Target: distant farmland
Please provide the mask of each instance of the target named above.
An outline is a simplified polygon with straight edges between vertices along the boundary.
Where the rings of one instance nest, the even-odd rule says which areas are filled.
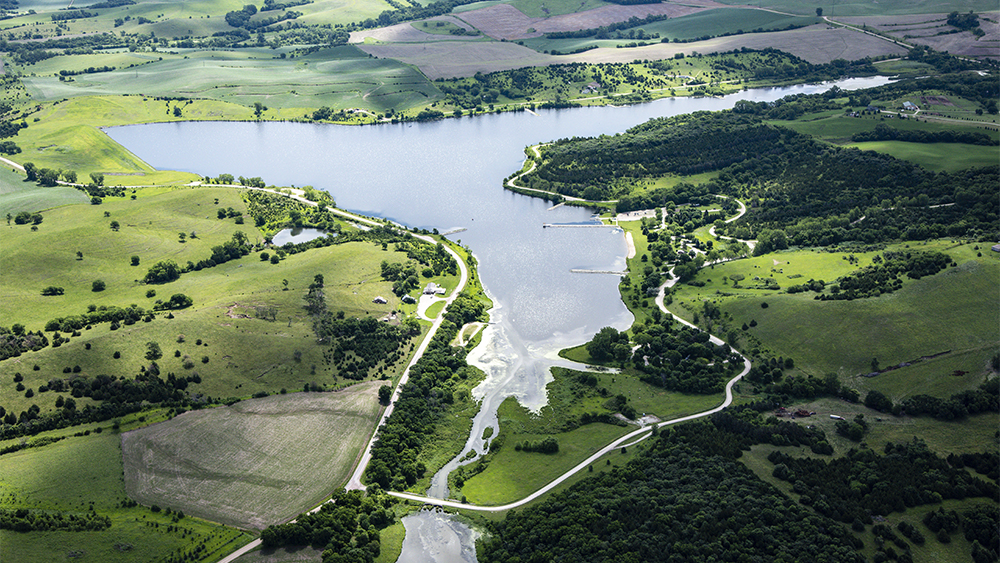
[[[284,521],[320,502],[346,480],[376,421],[381,408],[377,400],[377,388],[382,383],[376,381],[358,385],[338,393],[301,393],[244,401],[230,407],[188,412],[169,421],[123,434],[122,443],[126,489],[130,497],[144,504],[179,509],[188,514],[247,529],[262,529],[268,525]]]

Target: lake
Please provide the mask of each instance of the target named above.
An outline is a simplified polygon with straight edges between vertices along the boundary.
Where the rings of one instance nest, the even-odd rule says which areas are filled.
[[[723,98],[672,98],[624,107],[599,107],[495,114],[438,121],[358,127],[299,123],[194,122],[152,124],[109,128],[108,135],[156,168],[188,171],[213,177],[223,173],[262,178],[271,185],[311,186],[328,191],[342,209],[394,220],[406,226],[440,230],[467,229],[450,237],[470,247],[479,261],[479,276],[496,305],[485,339],[468,360],[487,371],[487,379],[474,394],[487,405],[477,417],[475,429],[496,425],[495,406],[512,394],[534,411],[545,405],[545,386],[555,350],[585,342],[603,326],[627,329],[633,318],[618,296],[618,276],[573,274],[570,269],[624,270],[626,247],[621,231],[607,229],[542,228],[542,223],[576,223],[590,220],[589,211],[564,205],[553,210],[548,202],[503,190],[502,180],[522,167],[526,146],[562,138],[617,133],[655,117],[731,108],[737,100],[772,101],[788,95],[822,92],[835,85],[829,84],[746,90]],[[844,90],[883,85],[889,79],[878,77],[836,82]],[[465,450],[477,446],[475,432]],[[432,494],[446,495],[440,485]]]

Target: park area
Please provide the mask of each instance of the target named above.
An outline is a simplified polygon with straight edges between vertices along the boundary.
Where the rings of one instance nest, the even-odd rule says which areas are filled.
[[[334,393],[300,393],[249,400],[227,407],[188,412],[169,421],[123,434],[122,441],[126,486],[129,496],[143,504],[169,506],[203,518],[243,528],[262,529],[269,525],[283,522],[319,503],[338,487],[343,486],[371,433],[381,409],[377,399],[378,382],[368,382]]]

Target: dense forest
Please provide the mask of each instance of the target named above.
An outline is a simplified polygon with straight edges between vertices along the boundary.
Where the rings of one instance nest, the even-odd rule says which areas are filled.
[[[812,109],[830,104],[830,93],[796,98],[772,105],[739,104],[733,111],[654,119],[618,135],[583,139],[563,139],[542,148],[542,160],[536,171],[524,179],[528,187],[578,197],[620,198],[618,212],[674,203],[699,202],[695,197],[708,193],[734,195],[751,203],[747,217],[738,223],[721,225],[718,232],[743,239],[759,238],[758,255],[790,246],[826,245],[849,241],[869,243],[896,240],[924,240],[946,236],[989,239],[1000,230],[1000,195],[995,188],[1000,182],[1000,167],[993,166],[956,172],[930,172],[916,165],[884,154],[829,146],[800,133],[763,122],[787,114],[798,115],[796,107]],[[676,193],[666,189],[631,193],[640,180],[671,174],[685,175],[720,170],[718,177],[698,188]],[[963,89],[979,88],[975,80]]]
[[[370,563],[381,553],[380,531],[395,521],[392,509],[395,500],[381,491],[377,486],[372,486],[367,494],[360,491],[345,491],[342,487],[334,492],[330,501],[323,504],[317,511],[300,514],[292,523],[268,526],[261,534],[261,541],[265,550],[281,546],[300,546],[309,545],[322,550],[322,563]]]
[[[754,441],[749,430],[742,432],[728,429],[746,425],[728,415],[712,422],[684,425],[661,434],[650,449],[623,467],[585,480],[561,493],[554,494],[539,505],[509,513],[506,519],[492,526],[490,538],[484,543],[483,562],[548,561],[638,562],[643,561],[818,561],[861,562],[866,559],[857,551],[862,545],[845,527],[794,502],[758,478],[737,460],[742,450]],[[770,426],[754,425],[768,436],[781,434],[780,426],[797,426],[784,423]]]
[[[763,402],[734,408],[712,416],[708,421],[677,426],[656,436],[652,447],[624,466],[585,480],[535,506],[508,514],[504,520],[491,525],[491,537],[484,542],[483,562],[530,561],[865,561],[860,540],[853,533],[870,529],[875,535],[875,561],[913,561],[912,549],[923,545],[927,534],[944,543],[959,530],[972,543],[971,554],[974,562],[996,561],[1000,544],[998,512],[984,503],[959,512],[940,509],[922,519],[902,520],[893,531],[881,517],[911,506],[940,503],[943,498],[996,498],[999,492],[993,473],[986,482],[962,469],[964,459],[988,468],[990,462],[977,455],[939,457],[918,439],[899,445],[888,444],[882,454],[861,447],[835,459],[804,457],[796,446],[808,446],[816,453],[833,453],[821,432],[759,414],[771,405]],[[793,484],[797,502],[759,478],[737,459],[754,443],[780,446],[770,457],[773,476]]]

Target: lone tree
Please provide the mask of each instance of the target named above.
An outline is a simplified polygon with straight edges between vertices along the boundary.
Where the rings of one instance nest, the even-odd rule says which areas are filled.
[[[153,341],[147,342],[147,351],[145,355],[145,358],[151,361],[154,361],[162,357],[162,352],[160,347],[158,343]]]
[[[97,292],[104,291],[106,288],[106,283],[102,280],[98,279],[93,281],[92,286],[92,291]]]
[[[817,8],[816,9],[816,16],[818,17],[822,17],[823,15],[823,8],[819,7]]]
[[[378,395],[379,399],[379,403],[383,405],[388,405],[391,399],[392,389],[387,385],[383,385],[379,388]]]

